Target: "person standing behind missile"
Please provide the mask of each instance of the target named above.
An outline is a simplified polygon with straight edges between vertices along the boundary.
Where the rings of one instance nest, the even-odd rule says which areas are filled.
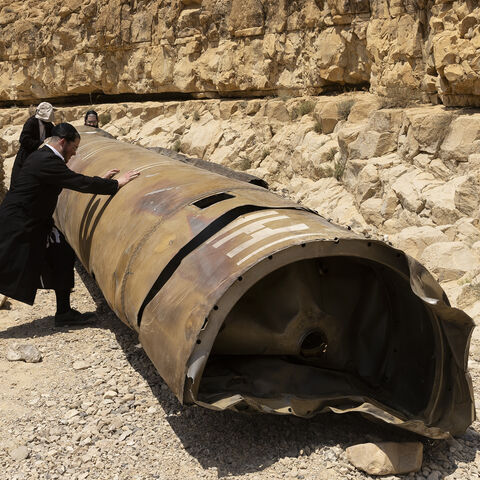
[[[36,109],[35,115],[31,116],[26,122],[23,127],[20,136],[20,147],[15,159],[11,176],[10,189],[15,188],[16,183],[23,165],[27,157],[36,150],[43,143],[46,138],[50,137],[53,128],[54,112],[54,108],[49,102],[41,102]]]
[[[98,116],[97,112],[93,110],[90,110],[86,112],[84,120],[84,125],[93,127],[98,128]]]
[[[123,174],[115,180],[111,178],[120,171],[115,169],[109,171],[102,177],[91,177],[76,173],[68,168],[66,164],[76,152],[80,142],[80,135],[74,127],[67,123],[61,123],[53,127],[49,143],[33,153],[26,159],[20,172],[14,189],[8,191],[0,207],[0,293],[33,306],[37,288],[43,288],[43,277],[46,272],[56,272],[52,287],[55,291],[57,306],[55,317],[55,326],[83,324],[90,320],[86,314],[82,314],[70,307],[70,294],[73,287],[73,265],[67,262],[69,272],[62,272],[63,266],[60,259],[48,254],[47,242],[51,245],[55,243],[48,240],[53,224],[53,215],[60,192],[65,188],[85,193],[112,195],[138,176],[139,172],[131,170]],[[65,283],[65,277],[72,280]],[[57,265],[47,265],[52,262]]]

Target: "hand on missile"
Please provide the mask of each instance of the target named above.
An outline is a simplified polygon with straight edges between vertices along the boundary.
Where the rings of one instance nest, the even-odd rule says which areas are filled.
[[[106,179],[110,179],[115,175],[118,173],[119,173],[119,169],[114,169],[110,170],[103,175],[102,178]]]
[[[118,187],[119,189],[140,175],[140,172],[135,170],[131,170],[125,173],[117,179],[118,183]]]

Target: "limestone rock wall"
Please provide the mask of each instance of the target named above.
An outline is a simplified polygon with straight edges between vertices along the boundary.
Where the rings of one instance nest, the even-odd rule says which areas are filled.
[[[441,101],[449,105],[480,105],[480,8],[474,0],[166,0],[64,0],[59,4],[49,0],[0,0],[0,101],[43,99],[98,92],[107,94],[181,92],[210,97],[218,96],[317,93],[350,87],[367,88],[394,101],[421,100]]]

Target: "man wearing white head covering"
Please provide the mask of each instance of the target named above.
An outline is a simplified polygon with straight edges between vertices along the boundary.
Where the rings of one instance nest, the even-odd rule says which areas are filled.
[[[43,142],[46,138],[50,137],[53,126],[54,112],[54,108],[49,102],[42,102],[37,106],[35,114],[27,120],[23,127],[20,137],[20,147],[13,166],[10,185],[10,189],[14,189],[21,169],[27,157],[36,150]]]

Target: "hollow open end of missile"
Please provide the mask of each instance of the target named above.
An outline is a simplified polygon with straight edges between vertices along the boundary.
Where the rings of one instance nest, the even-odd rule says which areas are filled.
[[[368,402],[396,415],[411,418],[421,415],[430,402],[437,369],[434,352],[436,337],[431,314],[411,289],[407,278],[381,264],[354,257],[329,257],[297,261],[268,274],[251,287],[237,302],[225,318],[213,344],[198,387],[197,402],[215,408],[249,409],[299,415],[308,417],[328,407],[343,409],[352,408]]]

